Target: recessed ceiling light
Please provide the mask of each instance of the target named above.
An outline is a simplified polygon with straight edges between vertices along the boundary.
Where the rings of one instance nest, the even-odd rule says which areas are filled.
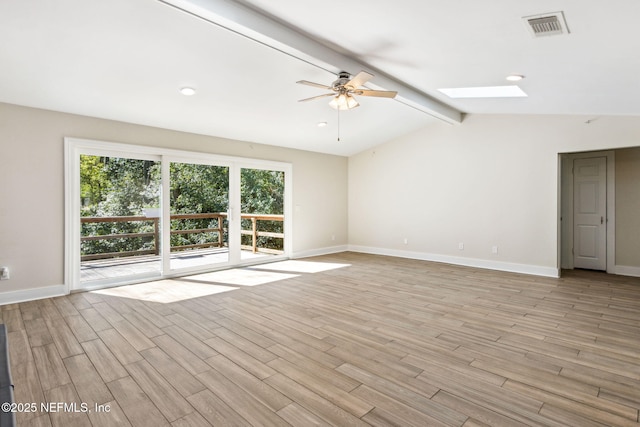
[[[323,127],[327,126],[327,122],[320,122],[318,123],[317,124],[318,127]]]
[[[190,96],[195,95],[196,92],[194,88],[190,87],[183,87],[181,88],[180,89],[180,93],[186,96]]]
[[[438,90],[451,98],[492,98],[515,97],[527,97],[527,94],[522,91],[517,85],[510,85],[508,86],[476,87],[456,88],[450,88],[438,89]]]
[[[506,80],[516,82],[514,81],[519,81],[523,79],[524,79],[525,76],[517,74],[512,74],[508,76],[507,75]]]

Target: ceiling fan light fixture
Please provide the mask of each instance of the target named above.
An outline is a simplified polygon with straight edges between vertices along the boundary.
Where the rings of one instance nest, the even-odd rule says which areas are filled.
[[[360,105],[353,95],[373,97],[389,98],[393,98],[397,95],[397,91],[372,90],[362,86],[375,76],[367,72],[362,71],[352,78],[348,72],[340,72],[337,79],[330,86],[303,80],[295,82],[304,85],[328,90],[332,92],[299,100],[299,102],[304,102],[327,97],[333,97],[328,105],[337,110],[349,110],[357,107]]]
[[[348,109],[350,109],[358,107],[360,105],[353,96],[348,96],[347,99],[347,105]]]
[[[349,110],[357,107],[360,105],[354,97],[348,94],[342,93],[332,99],[329,104],[331,107],[337,110]]]

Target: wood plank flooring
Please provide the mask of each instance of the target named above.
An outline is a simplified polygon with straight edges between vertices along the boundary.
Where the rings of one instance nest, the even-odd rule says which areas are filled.
[[[640,401],[640,279],[580,271],[566,271],[560,280],[349,252],[319,257],[114,289],[2,306],[0,313],[9,331],[10,355],[16,403],[36,403],[36,411],[17,413],[18,426],[328,426],[639,426]],[[242,285],[243,275],[249,275],[248,285]],[[50,404],[45,412],[40,403]]]

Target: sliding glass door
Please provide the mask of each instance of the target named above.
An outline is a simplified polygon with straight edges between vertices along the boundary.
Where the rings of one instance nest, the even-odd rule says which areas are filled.
[[[283,254],[285,250],[285,217],[284,212],[285,202],[285,171],[277,170],[250,168],[240,168],[241,190],[241,260],[249,260]]]
[[[113,281],[160,276],[162,270],[161,253],[161,230],[158,209],[160,205],[161,164],[158,158],[140,159],[107,155],[84,155],[79,155],[79,174],[80,196],[79,212],[80,220],[80,282],[82,287]]]
[[[157,278],[177,276],[223,268],[287,258],[290,250],[291,167],[286,164],[243,159],[147,147],[72,139],[65,139],[66,163],[66,281],[69,289],[90,289],[136,282]]]
[[[225,264],[229,262],[228,216],[229,208],[229,166],[224,166],[186,162],[169,162],[170,241],[170,270],[180,270]]]

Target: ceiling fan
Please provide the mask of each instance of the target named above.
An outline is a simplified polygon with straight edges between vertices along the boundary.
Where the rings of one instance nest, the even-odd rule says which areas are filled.
[[[362,70],[352,79],[349,73],[343,71],[338,74],[338,78],[329,86],[304,80],[301,80],[296,83],[319,88],[332,91],[332,92],[300,100],[299,102],[304,102],[320,98],[329,97],[333,97],[329,104],[333,108],[339,110],[347,110],[355,108],[359,106],[359,104],[353,95],[389,98],[393,98],[397,95],[397,91],[391,91],[371,90],[360,87],[375,76]]]

